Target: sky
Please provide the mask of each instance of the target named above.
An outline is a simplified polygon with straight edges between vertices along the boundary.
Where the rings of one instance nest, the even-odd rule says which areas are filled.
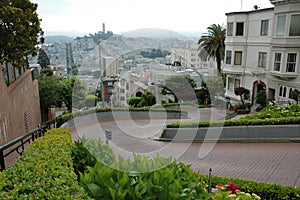
[[[34,3],[38,3],[38,8],[37,12],[42,21],[41,26],[44,31],[46,36],[56,34],[74,34],[78,36],[91,33],[92,34],[102,30],[102,24],[105,23],[106,29],[111,31],[116,34],[120,34],[137,29],[150,28],[156,28],[169,30],[181,33],[190,32],[205,32],[207,27],[213,24],[226,24],[226,17],[225,13],[250,10],[253,10],[254,5],[258,5],[259,8],[264,8],[273,7],[269,0],[177,0],[30,0]]]

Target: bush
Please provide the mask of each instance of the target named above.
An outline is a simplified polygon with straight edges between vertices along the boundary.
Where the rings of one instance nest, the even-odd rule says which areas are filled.
[[[24,151],[22,156],[18,158],[15,164],[4,171],[0,173],[0,198],[3,199],[89,199],[83,189],[78,184],[73,168],[71,153],[73,146],[71,139],[70,130],[59,128],[61,129],[53,129],[49,131],[42,137],[36,140]]]
[[[199,127],[220,126],[247,126],[268,125],[281,125],[296,124],[300,124],[300,117],[285,117],[283,118],[262,119],[251,119],[227,120],[221,121],[223,120],[217,121],[210,121],[190,122],[175,122],[167,124],[167,128],[188,128]]]
[[[162,158],[158,156],[153,159],[151,159],[135,155],[134,158],[134,162],[120,158],[115,166],[123,166],[125,170],[120,171],[115,167],[111,167],[99,162],[92,168],[88,168],[88,172],[82,175],[80,179],[82,183],[92,198],[99,199],[116,199],[120,200],[131,199],[178,199],[208,199],[210,196],[206,190],[206,185],[201,178],[199,173],[193,172],[191,168],[181,163],[176,163],[176,161],[170,162],[170,160]],[[159,169],[154,171],[150,171],[155,164]],[[146,171],[144,173],[136,172],[138,170]],[[156,165],[165,166],[162,168]]]
[[[262,111],[258,113],[253,115],[249,115],[239,119],[240,120],[230,120],[210,121],[188,122],[175,122],[167,124],[167,128],[177,128],[181,127],[183,128],[188,127],[186,128],[198,127],[221,126],[241,126],[272,125],[281,125],[296,124],[300,124],[300,105],[294,104],[288,107],[281,107],[271,106],[265,107]]]
[[[115,109],[107,108],[98,108],[91,110],[81,111],[72,113],[68,113],[61,115],[60,114],[57,118],[56,116],[56,127],[59,127],[66,122],[74,118],[75,117],[83,116],[95,113],[103,112],[122,111],[138,112],[142,111],[161,112],[167,112],[184,113],[188,113],[185,111],[183,111],[175,109],[164,109],[152,107],[142,107],[140,108],[119,108]]]

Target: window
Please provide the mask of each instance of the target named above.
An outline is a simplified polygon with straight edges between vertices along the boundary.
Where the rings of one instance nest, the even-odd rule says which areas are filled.
[[[232,52],[233,51],[226,51],[226,64],[231,64]]]
[[[241,83],[240,79],[235,78],[231,77],[228,77],[228,82],[227,89],[231,91],[234,91],[235,88],[239,88],[240,86],[240,81]]]
[[[242,51],[235,51],[234,65],[241,65],[242,63]]]
[[[230,77],[228,77],[228,88],[226,89],[233,91],[234,89],[234,78]]]
[[[280,88],[279,96],[282,96],[283,92],[283,87],[281,85]]]
[[[259,52],[258,65],[258,67],[262,68],[266,68],[267,54],[266,52]]]
[[[239,22],[237,23],[236,24],[236,36],[243,36],[244,28],[244,23],[243,22]]]
[[[287,59],[286,72],[295,72],[296,63],[296,59],[297,55],[296,53],[288,53]]]
[[[286,19],[286,15],[280,15],[282,16],[278,16],[277,19],[277,25],[276,32],[276,36],[284,36],[285,30]]]
[[[281,61],[281,53],[275,53],[274,66],[274,71],[280,71]]]
[[[285,86],[283,89],[283,97],[286,97],[287,88]]]
[[[289,98],[292,99],[292,96],[293,88],[290,88],[289,91]]]
[[[227,22],[227,36],[232,36],[233,34],[233,22],[229,22],[228,24]]]
[[[234,89],[237,88],[241,87],[240,86],[240,79],[235,79],[234,84]]]
[[[289,36],[300,36],[300,14],[296,14],[298,15],[291,15],[290,28],[289,32]]]
[[[259,34],[264,35],[268,35],[268,32],[269,20],[262,20],[261,23],[261,33]]]

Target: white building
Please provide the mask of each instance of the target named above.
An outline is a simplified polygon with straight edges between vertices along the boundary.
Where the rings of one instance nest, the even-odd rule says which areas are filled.
[[[267,95],[267,99],[274,99],[277,101],[288,101],[290,92],[295,89],[300,90],[300,4],[300,0],[269,0],[275,6],[270,8],[245,12],[237,12],[227,13],[227,34],[225,42],[226,47],[225,60],[223,67],[223,71],[227,74],[227,79],[226,96],[232,99],[238,100],[240,98],[234,94],[234,88],[241,87],[249,89],[251,93],[251,103],[254,104],[258,91],[265,90]]]
[[[195,42],[190,42],[188,43],[187,43],[185,48],[173,48],[172,50],[171,59],[172,63],[177,62],[178,62],[182,65],[178,66],[177,65],[177,70],[189,69],[193,69],[196,70],[202,74],[210,74],[208,75],[213,76],[217,75],[216,63],[211,59],[206,61],[202,60],[199,56],[198,44]]]
[[[118,75],[119,73],[119,60],[118,58],[110,57],[103,57],[103,62],[104,74],[103,72],[104,77],[113,77]]]

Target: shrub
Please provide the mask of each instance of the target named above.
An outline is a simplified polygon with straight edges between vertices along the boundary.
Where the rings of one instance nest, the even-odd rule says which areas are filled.
[[[147,107],[135,108],[129,107],[131,108],[119,108],[115,109],[107,108],[98,108],[91,110],[81,111],[72,113],[68,113],[61,115],[60,114],[57,118],[56,116],[56,126],[59,127],[66,122],[74,118],[75,117],[83,116],[95,113],[103,112],[122,111],[138,112],[142,111],[161,112],[169,112],[182,113],[186,113],[188,112],[174,109],[164,109],[152,107]]]
[[[53,129],[49,131],[42,137],[36,140],[24,151],[22,156],[18,158],[15,164],[4,171],[0,173],[0,198],[3,199],[89,199],[83,189],[78,184],[73,168],[71,153],[73,146],[71,139],[70,130],[59,128],[61,129]]]
[[[88,172],[82,175],[80,179],[82,183],[92,198],[99,199],[134,199],[208,199],[210,196],[206,190],[206,185],[202,180],[199,173],[193,172],[191,168],[181,163],[176,163],[176,161],[170,162],[171,161],[160,157],[155,157],[152,161],[151,159],[139,156],[135,156],[132,163],[128,160],[119,159],[119,161],[115,164],[130,170],[125,170],[119,171],[114,167],[110,167],[99,162],[92,168],[88,168]],[[150,171],[147,169],[152,169],[154,165],[160,165],[164,167],[154,171]],[[144,169],[145,173],[140,173],[133,169]],[[166,162],[171,164],[166,166]]]

